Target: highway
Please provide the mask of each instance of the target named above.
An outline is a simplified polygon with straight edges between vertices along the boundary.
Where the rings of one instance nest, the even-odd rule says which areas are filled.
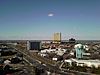
[[[37,69],[44,70],[48,71],[52,73],[55,73],[63,75],[90,75],[90,73],[83,72],[75,71],[68,70],[64,70],[58,69],[60,68],[56,66],[55,63],[47,59],[41,57],[39,60],[38,56],[35,55],[31,53],[27,50],[19,50],[15,48],[14,49],[18,51],[18,52],[23,54],[24,60],[32,66],[36,67]],[[50,61],[49,63],[47,62]],[[46,65],[43,65],[44,64]]]
[[[23,54],[24,60],[30,64],[31,65],[32,65],[38,69],[43,70],[50,71],[48,72],[55,73],[63,75],[72,75],[72,73],[67,73],[66,71],[66,73],[61,71],[57,66],[54,65],[56,64],[51,64],[45,61],[44,62],[43,64],[39,63],[42,61],[38,62],[40,61],[36,59],[36,55],[34,59],[34,55],[30,54],[28,51],[27,49],[27,51],[23,51],[15,49],[18,51],[18,52]],[[44,64],[46,65],[43,65]]]
[[[90,73],[82,72],[71,70],[66,70],[68,69],[63,70],[59,69],[60,68],[55,65],[56,64],[51,64],[45,61],[44,64],[46,65],[40,64],[42,63],[39,63],[43,61],[38,61],[40,60],[36,59],[36,56],[30,54],[30,52],[28,55],[28,49],[25,54],[24,51],[21,51],[19,52],[23,54],[25,59],[29,61],[30,64],[36,67],[37,67],[37,68],[42,70],[43,69],[53,73],[55,73],[63,75],[93,75]],[[26,55],[26,53],[27,53],[27,54]],[[35,58],[34,59],[34,57],[35,57]]]

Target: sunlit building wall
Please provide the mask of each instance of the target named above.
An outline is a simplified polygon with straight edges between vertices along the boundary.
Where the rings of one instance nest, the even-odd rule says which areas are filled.
[[[53,39],[55,43],[61,42],[61,33],[54,33]]]

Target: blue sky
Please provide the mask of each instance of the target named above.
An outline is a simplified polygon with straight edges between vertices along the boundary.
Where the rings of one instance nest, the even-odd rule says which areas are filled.
[[[0,0],[0,38],[1,40],[4,39],[25,39],[35,40],[40,39],[52,39],[53,33],[57,32],[61,32],[62,34],[62,39],[66,39],[67,40],[72,37],[79,40],[99,40],[100,38],[100,0]],[[53,16],[48,16],[48,14],[53,14]]]

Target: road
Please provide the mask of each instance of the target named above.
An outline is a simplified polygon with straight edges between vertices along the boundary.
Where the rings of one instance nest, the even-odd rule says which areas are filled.
[[[35,58],[36,59],[32,59],[34,58],[34,55],[29,54],[29,55],[25,53],[23,51],[20,53],[23,53],[25,58],[26,59],[33,65],[39,69],[43,70],[42,69],[49,71],[53,73],[55,73],[63,75],[93,75],[90,73],[82,72],[71,70],[67,70],[66,68],[66,71],[59,69],[60,68],[55,65],[56,64],[51,64],[45,61],[44,64],[46,65],[44,65],[40,63],[42,61],[39,61],[39,60]]]
[[[61,69],[59,69],[59,67],[56,66],[55,63],[47,59],[41,57],[41,59],[39,59],[39,57],[33,54],[30,53],[28,50],[19,50],[15,48],[19,53],[22,53],[24,57],[24,60],[26,60],[31,65],[35,66],[37,68],[42,70],[45,70],[53,73],[61,74],[61,75],[89,75],[91,73],[79,72],[79,71],[69,71],[69,70],[66,70],[66,72],[64,70],[63,71]],[[48,61],[50,62],[48,63]],[[45,65],[43,65],[44,63]],[[40,62],[42,62],[40,63]],[[42,63],[42,64],[41,64]]]
[[[31,65],[35,66],[37,69],[40,69],[40,70],[47,70],[47,71],[50,71],[50,72],[55,73],[55,72],[62,75],[72,75],[72,73],[67,73],[67,72],[66,73],[61,71],[57,66],[55,66],[55,64],[51,64],[45,61],[43,62],[43,64],[39,63],[42,62],[42,61],[39,60],[37,59],[36,59],[36,56],[33,55],[33,54],[31,54],[28,52],[28,50],[25,52],[25,51],[18,50],[16,49],[18,52],[23,54],[24,60],[26,60]],[[42,65],[45,64],[45,65]],[[29,53],[29,54],[28,53]],[[43,60],[44,60],[44,59]]]

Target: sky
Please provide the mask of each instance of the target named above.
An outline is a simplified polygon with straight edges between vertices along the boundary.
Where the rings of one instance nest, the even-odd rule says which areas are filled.
[[[64,40],[67,40],[71,38],[75,38],[77,40],[100,40],[100,0],[0,0],[0,40],[38,40],[47,40],[52,39],[54,33],[57,32],[61,32],[63,41]]]

